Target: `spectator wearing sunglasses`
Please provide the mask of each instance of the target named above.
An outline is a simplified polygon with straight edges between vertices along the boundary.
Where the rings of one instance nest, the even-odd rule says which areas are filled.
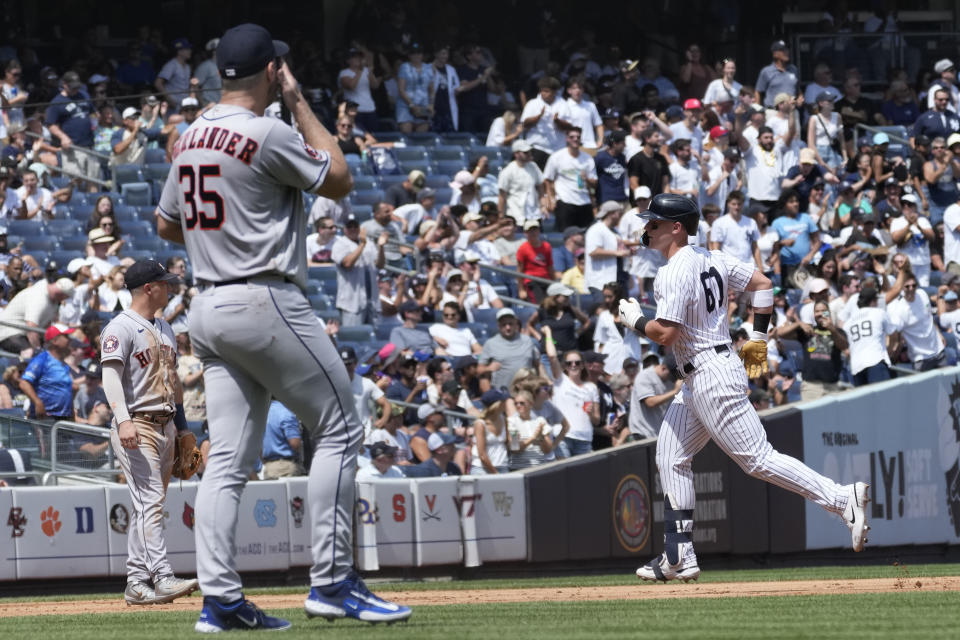
[[[553,401],[557,408],[568,420],[570,428],[564,442],[559,446],[563,458],[591,452],[594,433],[594,428],[600,424],[600,397],[596,385],[588,381],[582,354],[576,350],[565,351],[562,358],[558,357],[556,347],[551,338],[548,326],[543,328],[546,339],[546,350],[556,391]]]

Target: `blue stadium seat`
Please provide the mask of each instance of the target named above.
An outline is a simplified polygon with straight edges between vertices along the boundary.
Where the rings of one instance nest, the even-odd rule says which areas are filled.
[[[362,324],[349,327],[341,327],[337,336],[338,344],[344,341],[355,342],[361,344],[373,342],[377,339],[372,325],[368,324]]]
[[[126,203],[137,206],[144,206],[154,204],[153,199],[151,185],[149,182],[140,181],[122,184],[121,193]]]
[[[312,266],[308,267],[308,279],[323,283],[322,282],[332,281],[336,283],[336,267],[332,266]]]
[[[382,131],[380,132],[373,132],[372,134],[377,141],[384,142],[402,142],[406,143],[407,139],[405,135],[401,132],[395,131]]]
[[[541,230],[547,233],[554,233],[556,228],[556,216],[551,216],[545,219],[541,219]]]
[[[470,329],[474,336],[482,345],[490,335],[486,324],[475,322],[470,323],[460,323],[458,327]]]
[[[149,148],[145,150],[145,162],[149,164],[162,163],[166,163],[166,151],[162,148],[155,148],[153,149]]]
[[[351,174],[355,177],[368,174],[369,170],[367,164],[362,162],[354,163],[352,164],[348,162],[348,168]],[[355,157],[353,156],[345,156],[348,157]]]
[[[387,341],[393,328],[401,325],[395,322],[389,323],[385,322],[381,322],[374,326],[374,331],[377,339],[383,341]]]
[[[380,184],[382,189],[386,190],[391,186],[395,184],[399,184],[407,179],[407,174],[405,173],[401,175],[384,175],[380,176]]]
[[[313,309],[318,310],[326,310],[331,308],[330,298],[326,294],[319,292],[320,293],[309,294],[307,296]]]
[[[441,138],[444,145],[459,145],[471,147],[477,146],[478,142],[473,134],[465,132],[453,132],[442,134]]]
[[[9,234],[21,236],[37,236],[42,235],[44,231],[43,222],[40,218],[33,219],[16,219],[10,220],[7,224],[7,230]]]
[[[562,245],[564,241],[564,234],[561,232],[552,231],[554,232],[547,232],[543,234],[544,239],[550,244],[552,248],[557,247]]]
[[[452,177],[446,174],[435,173],[435,174],[426,176],[426,186],[435,189],[448,187],[449,183],[452,179]]]
[[[182,248],[169,248],[156,252],[155,259],[165,265],[170,258],[176,256],[181,258],[186,261],[188,260],[188,256],[186,250]],[[189,261],[188,263],[188,270],[189,268]]]
[[[436,203],[437,207],[445,205],[449,203],[453,195],[453,191],[450,187],[446,186],[440,188],[436,188]]]
[[[141,235],[133,238],[132,241],[133,248],[139,251],[149,251],[153,254],[166,249],[165,241],[157,236],[153,235]]]
[[[72,259],[84,257],[82,251],[71,251],[60,249],[60,250],[49,252],[48,257],[50,260],[54,260],[63,265],[67,265]]]
[[[354,176],[354,191],[378,189],[380,188],[380,179],[376,176],[369,176],[363,175],[363,176]]]
[[[139,219],[138,212],[136,207],[128,204],[123,205],[114,205],[114,214],[116,221],[120,224],[121,228],[125,228],[130,222],[138,221]]]
[[[421,146],[410,146],[406,147],[393,149],[394,154],[398,160],[402,161],[406,160],[429,161],[429,157],[426,148]]]
[[[36,251],[43,251],[48,252],[60,249],[59,241],[56,237],[40,235],[28,236],[23,238],[24,246],[24,250],[29,253]]]
[[[85,226],[82,222],[74,220],[64,219],[55,219],[46,222],[44,227],[46,233],[59,238],[69,237],[77,235],[83,234]]]
[[[151,200],[149,204],[157,205],[159,201],[165,182],[165,180],[155,180],[150,180],[150,184],[152,192],[151,194],[152,196]],[[137,203],[131,202],[130,204],[139,204]]]
[[[310,279],[308,278],[306,285],[306,292],[308,295],[315,295],[321,292],[322,288],[322,282],[318,280]]]
[[[356,190],[351,196],[351,204],[361,204],[374,205],[378,202],[382,201],[384,197],[384,190],[379,189]]]
[[[171,164],[163,162],[165,163],[149,164],[145,164],[143,172],[146,177],[151,180],[157,179],[158,180],[166,181],[167,178],[170,171]]]
[[[122,225],[123,235],[135,238],[140,237],[156,237],[156,232],[152,223],[139,220],[132,220]]]
[[[59,176],[51,176],[50,181],[51,185],[56,189],[62,188],[67,186],[71,179],[69,176],[61,175]]]
[[[458,146],[450,146],[444,145],[431,150],[430,153],[430,157],[433,161],[450,160],[454,160],[462,162],[465,166],[467,163],[467,156],[462,147]]]
[[[454,176],[458,171],[465,170],[467,166],[466,161],[456,160],[439,160],[436,164],[436,173]]]
[[[144,174],[140,165],[131,164],[117,165],[113,168],[114,184],[118,187],[130,183],[143,182],[145,178]]]
[[[136,249],[125,249],[123,252],[123,257],[135,260],[157,259],[157,252],[152,250]]]
[[[361,224],[362,223],[371,219],[373,215],[373,205],[363,205],[358,204],[354,205],[351,205],[351,210],[353,214]]]
[[[412,171],[417,170],[421,171],[425,174],[428,175],[434,172],[433,165],[428,159],[412,159],[410,160],[400,161],[399,164],[401,172],[405,175]]]
[[[435,133],[425,132],[420,133],[414,132],[415,133],[406,134],[407,143],[411,145],[415,145],[427,147],[433,147],[441,143],[440,139]]]
[[[473,317],[473,324],[482,324],[486,326],[490,336],[496,335],[498,331],[496,316],[498,309],[493,308],[489,309],[473,309],[472,313]]]
[[[512,160],[512,153],[508,147],[479,146],[469,149],[471,156],[477,156],[486,155],[491,162],[495,159],[504,160]]]
[[[81,235],[67,238],[62,238],[60,241],[60,249],[66,251],[78,252],[82,255],[85,255],[85,251],[87,244],[87,237],[85,233]]]
[[[74,189],[74,190],[68,203],[74,206],[85,206],[90,204],[86,193]]]
[[[152,225],[155,221],[155,217],[156,207],[152,205],[142,205],[136,207],[137,215],[138,219],[142,221],[149,221]]]

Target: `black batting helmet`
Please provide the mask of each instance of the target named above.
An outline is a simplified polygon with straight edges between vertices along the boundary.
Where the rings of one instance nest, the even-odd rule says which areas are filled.
[[[689,235],[696,235],[699,227],[700,215],[699,209],[692,199],[684,195],[676,194],[660,193],[653,198],[647,210],[639,214],[639,217],[650,220],[662,220],[682,223]]]

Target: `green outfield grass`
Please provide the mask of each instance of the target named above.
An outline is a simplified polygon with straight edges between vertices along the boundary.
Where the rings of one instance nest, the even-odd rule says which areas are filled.
[[[937,564],[897,565],[891,564],[736,570],[711,570],[708,564],[702,566],[703,571],[699,583],[835,579],[896,578],[917,578],[947,576],[960,576],[960,564]],[[631,570],[616,574],[577,576],[555,576],[531,578],[461,580],[386,581],[369,580],[368,585],[376,592],[419,590],[448,590],[598,586],[611,585],[631,585],[640,583]],[[71,594],[54,596],[34,596],[3,598],[3,602],[50,600],[83,600],[100,597],[121,597],[113,590],[100,593]],[[306,594],[306,586],[293,587],[254,588],[245,590],[246,595],[297,593]]]
[[[654,637],[719,639],[844,638],[870,639],[939,638],[954,637],[960,624],[960,608],[956,607],[956,594],[904,592],[887,594],[746,598],[589,602],[567,603],[560,602],[416,607],[413,618],[405,624],[372,626],[354,621],[307,620],[300,609],[270,611],[293,621],[294,627],[280,637],[289,639],[327,638],[367,640],[484,639],[500,637],[514,640],[624,638]],[[111,640],[192,637],[196,613],[143,612],[110,615],[42,616],[3,619],[0,623],[11,638],[65,638]]]

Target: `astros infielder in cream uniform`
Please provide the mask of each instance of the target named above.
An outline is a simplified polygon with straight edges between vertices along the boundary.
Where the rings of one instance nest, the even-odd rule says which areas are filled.
[[[258,25],[246,24],[229,29],[219,41],[216,58],[223,82],[221,102],[199,116],[174,146],[172,166],[158,206],[158,233],[168,239],[185,244],[201,292],[192,301],[189,324],[196,355],[203,361],[211,449],[196,503],[196,554],[204,607],[194,629],[203,633],[237,629],[286,629],[291,623],[266,614],[244,598],[235,559],[235,537],[241,493],[259,458],[271,396],[290,408],[311,433],[314,446],[307,496],[312,533],[311,593],[304,604],[308,615],[334,619],[348,616],[373,622],[405,620],[411,610],[373,596],[353,569],[352,531],[357,455],[363,433],[346,369],[306,297],[306,220],[302,195],[304,190],[337,200],[347,195],[353,182],[335,138],[320,125],[282,58],[289,49]],[[262,117],[264,112],[279,90],[302,135],[279,119]]]
[[[657,318],[645,318],[636,299],[620,301],[620,312],[625,324],[658,343],[670,347],[685,384],[668,409],[659,433],[656,458],[664,493],[665,552],[637,570],[638,577],[645,580],[696,580],[700,573],[692,542],[695,497],[692,458],[711,439],[749,474],[799,494],[842,517],[850,529],[855,552],[862,549],[867,528],[865,508],[868,486],[861,482],[844,487],[810,469],[800,461],[775,451],[766,439],[762,423],[748,399],[748,370],[753,377],[766,371],[766,336],[773,305],[772,283],[750,264],[718,251],[689,246],[687,236],[695,233],[701,216],[692,199],[676,194],[659,194],[641,216],[648,220],[643,243],[661,252],[669,260],[654,279]],[[727,319],[727,292],[752,292],[755,313],[754,332],[739,352],[743,362],[732,350]]]
[[[130,517],[128,531],[127,585],[124,596],[128,604],[155,604],[169,602],[198,588],[197,580],[176,578],[168,560],[163,530],[163,504],[173,465],[177,430],[187,426],[182,410],[182,390],[176,371],[176,345],[171,326],[164,320],[153,316],[167,304],[170,283],[180,281],[155,261],[145,260],[133,264],[126,273],[126,284],[132,293],[131,307],[117,316],[104,327],[101,336],[101,359],[104,391],[114,416],[111,432],[111,443],[129,488],[133,512]]]

